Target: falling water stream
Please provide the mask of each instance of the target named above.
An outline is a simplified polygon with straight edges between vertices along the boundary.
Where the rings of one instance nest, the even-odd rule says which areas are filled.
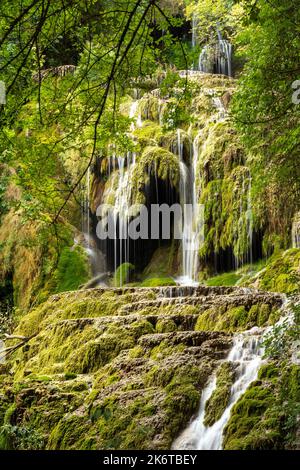
[[[179,158],[180,172],[180,200],[183,211],[183,226],[182,249],[182,276],[177,278],[177,282],[182,285],[197,285],[196,278],[198,263],[198,255],[201,238],[200,234],[201,226],[200,209],[197,203],[197,188],[195,175],[198,158],[199,144],[199,140],[200,134],[197,135],[193,143],[193,153],[192,164],[189,168],[183,159],[183,144],[181,134],[181,130],[177,128],[177,149]]]
[[[255,327],[248,331],[235,335],[232,348],[229,353],[225,361],[230,362],[233,367],[235,380],[231,388],[231,392],[229,402],[220,419],[211,426],[205,426],[205,422],[206,404],[216,389],[217,385],[217,380],[215,374],[209,381],[202,392],[199,410],[197,415],[173,443],[172,449],[177,450],[184,450],[188,449],[197,450],[222,450],[223,434],[224,430],[230,418],[230,414],[233,407],[248,388],[252,382],[257,379],[258,372],[264,360],[264,341],[273,331],[277,331],[279,326],[291,324],[294,322],[294,315],[293,311],[289,306],[289,301],[283,296],[282,310],[283,314],[280,320],[272,327],[261,328]]]
[[[229,41],[222,38],[220,31],[217,31],[218,37],[218,41],[214,48],[209,44],[204,47],[201,52],[199,58],[198,70],[205,73],[215,73],[225,75],[232,77],[232,46]]]
[[[292,244],[293,248],[300,248],[300,213],[296,213],[295,217],[292,224]]]
[[[262,341],[263,335],[261,331],[255,328],[253,330],[240,334],[235,337],[233,346],[226,360],[233,364],[235,371],[235,381],[232,386],[230,400],[220,419],[210,427],[206,427],[204,423],[205,419],[205,410],[206,404],[216,389],[217,381],[215,376],[212,378],[204,389],[202,393],[198,415],[174,442],[172,448],[179,450],[189,449],[198,450],[222,450],[223,431],[229,419],[231,410],[234,405],[245,392],[249,386],[257,377],[258,371],[262,363],[264,350],[262,346]]]

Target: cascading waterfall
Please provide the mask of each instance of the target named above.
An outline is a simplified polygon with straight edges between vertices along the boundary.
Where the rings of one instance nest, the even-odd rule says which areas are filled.
[[[197,199],[196,172],[196,168],[198,159],[200,134],[197,135],[193,143],[193,155],[191,169],[186,164],[183,157],[183,143],[181,137],[181,130],[177,129],[177,150],[179,158],[180,168],[180,199],[183,210],[183,227],[182,250],[182,276],[176,280],[183,285],[197,285],[196,279],[197,275],[198,255],[201,239],[201,223],[198,203]]]
[[[82,231],[84,239],[84,247],[87,253],[92,261],[95,257],[95,252],[92,247],[91,225],[90,216],[90,178],[91,180],[90,168],[88,168],[86,175],[86,180],[85,195],[83,203],[82,218]]]
[[[115,171],[117,171],[118,176],[117,187],[115,193],[114,211],[113,215],[114,229],[114,267],[115,271],[121,265],[129,261],[129,248],[128,227],[130,216],[131,197],[130,190],[130,185],[132,173],[136,162],[136,152],[127,152],[126,156],[116,156],[115,153],[109,161],[109,176],[111,172],[111,167]],[[138,108],[139,104],[138,99],[132,103],[129,116],[132,120],[131,129],[132,134],[136,128],[142,126],[142,122],[141,115]],[[122,279],[120,279],[122,285]]]
[[[129,261],[129,246],[128,229],[130,206],[130,181],[133,168],[136,162],[136,157],[135,153],[128,152],[126,156],[117,158],[119,175],[118,182],[118,186],[115,195],[114,218],[114,223],[115,237],[114,241],[115,247],[114,246],[115,258],[115,271],[118,266]],[[119,263],[117,254],[119,249]],[[124,167],[126,162],[126,168]]]
[[[275,332],[278,338],[278,328],[293,324],[295,316],[292,309],[288,308],[288,300],[284,298],[282,309],[285,313],[277,323],[271,327],[261,328],[255,327],[248,331],[235,335],[233,346],[225,360],[232,364],[235,375],[235,380],[231,388],[231,393],[229,402],[220,419],[211,426],[205,426],[205,417],[206,403],[211,397],[217,386],[216,376],[214,375],[203,390],[202,392],[199,411],[196,417],[174,442],[172,446],[173,450],[221,450],[224,430],[230,418],[230,414],[233,407],[246,391],[253,381],[257,379],[258,372],[263,362],[264,351],[263,342]]]
[[[226,360],[232,363],[235,373],[235,381],[231,389],[231,394],[229,403],[220,419],[210,427],[205,427],[205,414],[206,404],[216,389],[217,381],[215,376],[212,378],[202,392],[199,411],[197,416],[188,427],[174,442],[172,449],[179,450],[193,449],[194,450],[222,450],[223,431],[230,417],[231,410],[234,405],[245,392],[249,386],[256,378],[260,367],[262,363],[264,350],[262,346],[263,334],[256,327],[254,329],[239,335],[235,337],[233,346]]]
[[[194,13],[193,12],[192,21],[192,48],[194,49],[196,47],[197,43],[197,27],[198,23],[196,14]]]
[[[90,168],[87,171],[84,191],[84,195],[82,205],[82,225],[81,229],[82,235],[74,239],[74,244],[75,246],[80,244],[84,249],[89,258],[92,274],[96,276],[106,271],[106,263],[105,258],[103,254],[98,248],[95,240],[92,234],[91,228],[90,207],[90,191],[91,173]]]
[[[199,71],[206,73],[213,73],[220,74],[232,77],[232,47],[231,43],[227,40],[223,39],[221,34],[219,30],[217,32],[218,36],[218,40],[217,44],[213,47],[209,44],[205,46],[200,53],[198,67]]]
[[[295,215],[292,226],[292,244],[293,248],[300,248],[300,212]]]

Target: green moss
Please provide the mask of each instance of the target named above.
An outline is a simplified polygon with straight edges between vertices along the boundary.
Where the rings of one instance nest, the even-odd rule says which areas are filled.
[[[172,153],[165,149],[163,149],[157,146],[146,147],[134,168],[132,176],[132,202],[136,204],[144,204],[145,200],[144,190],[149,181],[150,176],[152,175],[164,181],[168,181],[172,187],[177,187],[179,182],[180,174],[178,157]]]
[[[246,280],[243,285],[251,286],[254,282],[258,288],[275,292],[282,292],[288,294],[293,294],[300,291],[300,276],[299,272],[300,258],[300,249],[293,249],[278,253],[272,257],[270,259],[263,270],[254,277]]]
[[[217,372],[217,380],[216,389],[208,400],[205,405],[205,415],[204,422],[205,426],[212,426],[215,422],[219,420],[223,414],[229,403],[230,398],[231,394],[231,388],[234,381],[234,370],[231,363],[227,362],[220,366]]]
[[[240,275],[235,272],[228,272],[230,273],[226,273],[210,278],[205,281],[206,285],[211,286],[232,286],[236,285],[239,280],[241,279],[241,275]]]
[[[266,364],[261,367],[258,374],[258,378],[259,380],[264,379],[268,379],[276,377],[278,377],[279,373],[278,368],[275,363],[270,363],[272,364]]]
[[[254,304],[248,309],[242,305],[237,307],[227,309],[226,306],[213,307],[200,314],[196,324],[195,329],[199,331],[203,330],[236,332],[237,331],[249,329],[254,326],[264,326],[274,321],[274,319],[278,314],[278,310],[268,304],[261,303],[263,304]]]
[[[233,408],[229,421],[224,431],[224,438],[223,447],[227,450],[272,450],[290,448],[291,442],[295,442],[295,435],[297,428],[297,418],[299,411],[299,401],[300,393],[299,380],[300,368],[296,365],[287,365],[284,363],[276,364],[275,362],[263,365],[259,372],[259,381],[254,382]]]
[[[150,287],[169,286],[176,286],[176,282],[171,278],[148,278],[150,279],[146,279],[141,283],[141,287]]]
[[[75,246],[77,247],[71,248],[67,247],[63,249],[59,259],[57,269],[54,275],[56,287],[56,292],[60,292],[72,290],[76,290],[79,286],[87,282],[90,276],[87,256],[84,251],[80,246]]]
[[[159,333],[165,333],[172,332],[177,330],[177,326],[173,320],[165,319],[161,319],[163,320],[159,320],[156,325],[156,331]]]
[[[159,247],[154,253],[149,263],[145,269],[142,276],[146,279],[153,278],[169,278],[174,275],[175,275],[178,269],[178,263],[177,256],[178,258],[177,246],[174,240],[170,246]]]
[[[124,263],[118,267],[114,275],[114,286],[117,287],[123,286],[123,285],[128,283],[130,280],[132,276],[135,269],[134,265],[130,263]]]
[[[161,127],[157,124],[150,121],[144,121],[142,127],[135,130],[134,134],[138,141],[139,145],[143,148],[149,146],[154,145],[158,142],[161,137],[162,133],[162,131]]]
[[[76,378],[77,376],[78,375],[72,372],[68,372],[66,373],[65,374],[65,380],[72,380]]]

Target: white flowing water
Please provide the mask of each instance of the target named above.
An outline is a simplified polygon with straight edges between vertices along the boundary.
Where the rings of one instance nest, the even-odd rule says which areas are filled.
[[[197,450],[222,450],[223,431],[230,417],[231,410],[234,405],[245,392],[249,386],[257,377],[258,371],[262,363],[262,358],[264,351],[261,345],[263,335],[259,329],[255,328],[253,330],[237,335],[234,340],[234,344],[226,360],[232,363],[235,370],[235,381],[231,389],[231,395],[229,403],[220,419],[210,427],[205,427],[205,410],[206,404],[216,389],[217,382],[215,376],[203,390],[198,415],[175,441],[171,449],[184,450],[188,449]]]
[[[90,222],[90,169],[89,167],[86,174],[85,187],[82,208],[82,232],[84,236],[87,248],[88,247],[90,246],[91,233]]]
[[[131,204],[131,182],[132,172],[136,162],[136,154],[134,153],[128,152],[126,156],[117,158],[118,176],[118,185],[115,192],[114,213],[114,248],[115,270],[122,264],[128,262],[129,258],[129,247],[128,228]]]
[[[131,124],[131,129],[130,127],[131,132],[134,132],[136,128],[138,128],[142,127],[142,121],[141,114],[139,108],[139,100],[135,100],[131,105],[129,113],[129,117],[133,120]]]
[[[180,128],[177,131],[177,150],[179,158],[180,170],[180,200],[183,211],[183,226],[182,249],[182,276],[177,278],[177,282],[182,285],[197,285],[197,279],[198,255],[201,241],[201,233],[202,223],[200,209],[198,203],[196,179],[196,168],[198,159],[200,134],[198,134],[193,143],[193,153],[192,166],[188,167],[184,160],[183,153],[183,143]]]
[[[117,187],[115,191],[114,212],[113,216],[114,224],[114,258],[115,262],[114,269],[116,270],[120,265],[129,261],[129,248],[128,227],[130,215],[131,201],[131,179],[133,170],[136,163],[136,152],[127,152],[126,156],[113,156],[113,169],[118,172]],[[141,127],[142,123],[141,115],[139,111],[139,101],[137,100],[132,103],[130,110],[129,116],[132,120],[130,130],[132,134],[136,130],[134,129]]]
[[[300,213],[297,213],[293,221],[292,228],[292,244],[293,248],[300,248]]]
[[[194,49],[196,47],[197,43],[197,30],[198,22],[197,17],[195,13],[193,13],[192,20],[192,48]]]
[[[232,46],[230,42],[222,38],[221,34],[218,30],[218,40],[217,44],[213,47],[209,44],[205,46],[200,53],[198,67],[199,71],[206,73],[215,73],[224,75],[232,77]]]

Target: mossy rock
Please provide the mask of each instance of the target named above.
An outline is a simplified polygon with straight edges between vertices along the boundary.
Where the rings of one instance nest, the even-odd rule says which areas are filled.
[[[226,362],[220,366],[217,372],[217,380],[216,389],[208,400],[205,405],[205,413],[204,422],[205,426],[210,427],[221,418],[223,414],[229,403],[231,395],[231,388],[234,382],[234,369],[232,363]]]
[[[176,282],[171,278],[167,278],[159,277],[157,278],[150,278],[146,279],[141,283],[141,287],[155,287],[172,286],[176,286]]]

